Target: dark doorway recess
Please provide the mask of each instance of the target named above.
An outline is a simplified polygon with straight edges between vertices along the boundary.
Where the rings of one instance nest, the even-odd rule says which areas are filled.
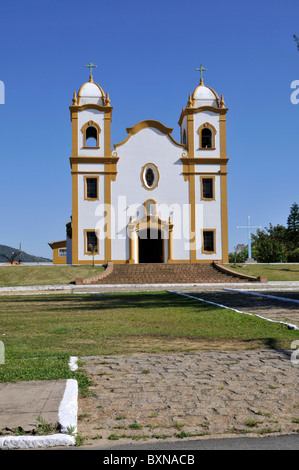
[[[150,229],[144,229],[138,233],[139,239],[139,263],[163,263],[163,241],[160,230]]]

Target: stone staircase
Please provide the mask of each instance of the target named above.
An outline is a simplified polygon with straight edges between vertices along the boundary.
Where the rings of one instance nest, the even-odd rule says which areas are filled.
[[[256,282],[268,282],[264,279],[242,275],[228,269],[219,263],[182,263],[174,264],[152,263],[130,264],[114,264],[110,262],[104,272],[87,279],[76,279],[76,284],[80,285],[101,284],[185,284],[208,283],[223,283]]]

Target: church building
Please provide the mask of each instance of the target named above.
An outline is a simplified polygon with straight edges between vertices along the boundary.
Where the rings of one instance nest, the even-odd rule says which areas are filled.
[[[228,262],[227,181],[226,126],[227,109],[222,95],[220,100],[217,93],[203,82],[202,73],[205,69],[200,66],[201,77],[200,82],[188,99],[186,107],[182,109],[178,122],[180,129],[180,143],[171,136],[173,129],[155,120],[144,120],[126,129],[127,135],[124,140],[111,146],[111,125],[113,108],[109,96],[93,79],[92,71],[93,65],[90,61],[90,78],[74,95],[70,110],[72,137],[72,153],[70,160],[72,183],[72,216],[66,227],[66,240],[49,243],[53,251],[53,264],[107,264],[109,260],[115,263],[210,263],[216,260],[224,263]]]

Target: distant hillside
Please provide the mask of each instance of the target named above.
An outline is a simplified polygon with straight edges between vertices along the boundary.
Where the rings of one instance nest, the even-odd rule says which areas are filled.
[[[0,263],[4,263],[8,262],[7,258],[4,257],[6,256],[1,256],[2,254],[8,256],[10,259],[13,253],[18,253],[19,249],[0,244]],[[52,262],[52,260],[47,258],[40,257],[28,254],[26,252],[22,251],[21,252],[21,262]],[[19,256],[17,255],[15,259],[17,261],[19,261]]]

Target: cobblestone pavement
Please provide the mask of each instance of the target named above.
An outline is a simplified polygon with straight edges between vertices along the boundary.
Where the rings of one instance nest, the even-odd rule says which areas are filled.
[[[206,351],[196,354],[136,354],[125,356],[108,356],[79,358],[86,362],[84,366],[93,383],[91,389],[93,396],[79,399],[79,414],[78,433],[88,438],[87,443],[96,443],[104,447],[110,445],[112,439],[118,439],[118,443],[132,442],[132,440],[173,439],[203,436],[216,437],[249,433],[253,435],[299,433],[299,366],[292,363],[289,354],[272,350],[260,350],[258,351]]]

